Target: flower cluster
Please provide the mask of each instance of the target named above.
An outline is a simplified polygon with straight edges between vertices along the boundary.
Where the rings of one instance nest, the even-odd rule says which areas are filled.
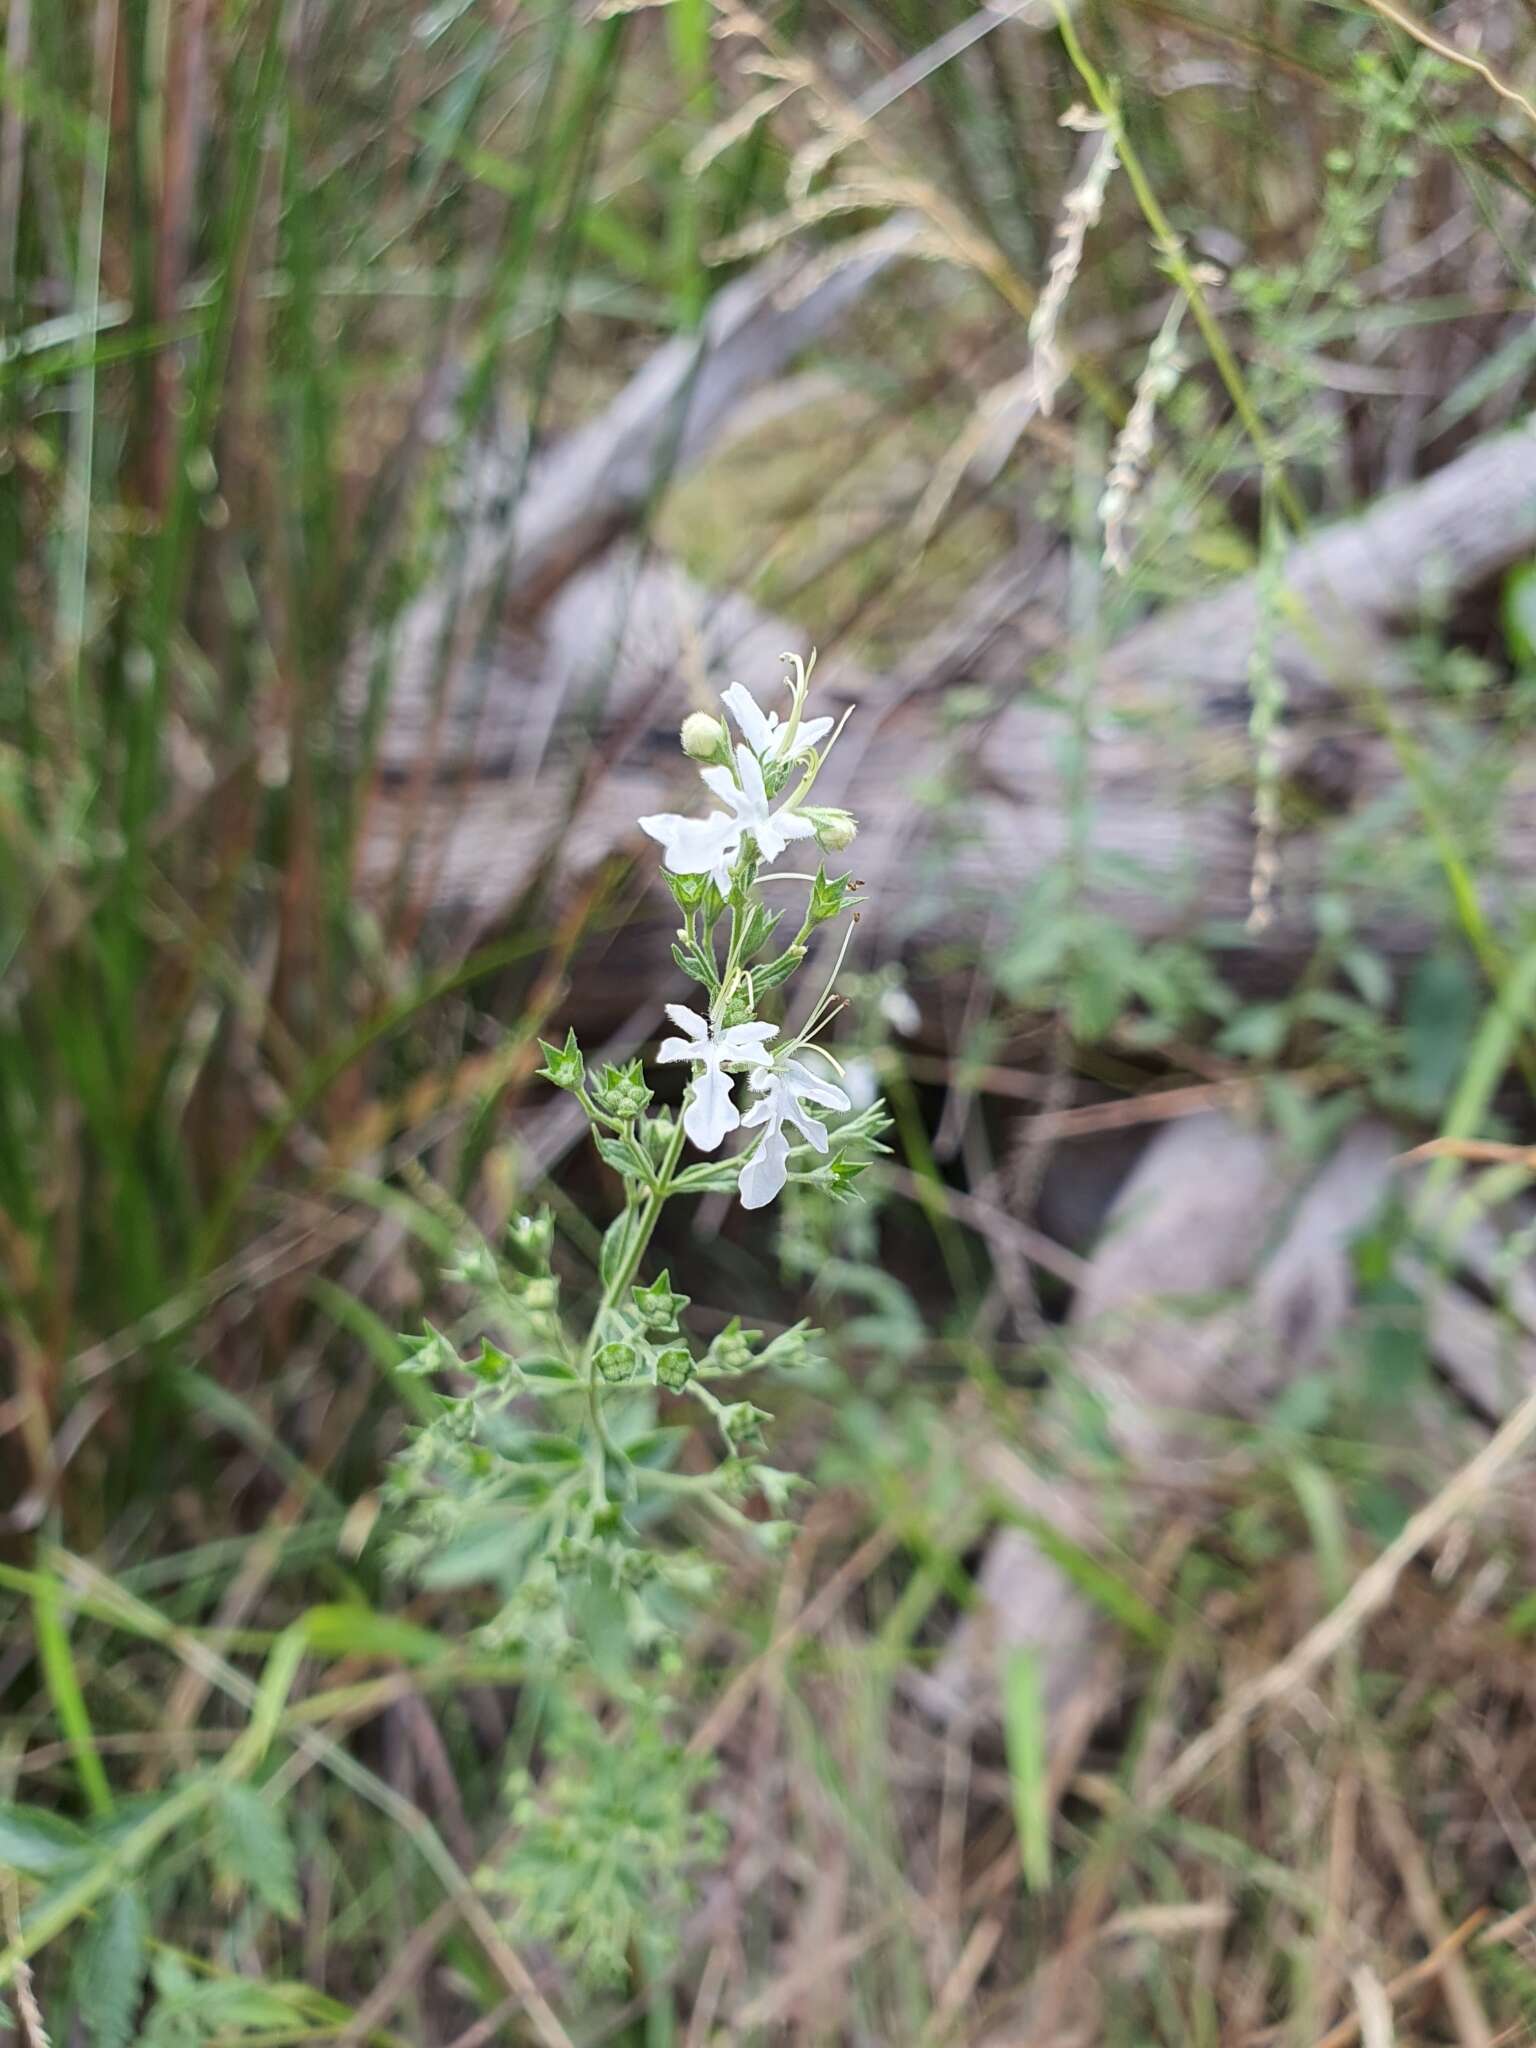
[[[695,712],[683,723],[683,752],[701,764],[701,780],[718,805],[702,818],[666,813],[640,818],[641,828],[664,848],[664,868],[686,921],[679,935],[678,964],[707,987],[711,997],[708,1013],[668,1004],[667,1015],[683,1036],[666,1038],[656,1055],[661,1063],[687,1063],[694,1071],[681,1130],[698,1150],[712,1153],[738,1127],[762,1133],[741,1169],[737,1188],[743,1208],[761,1208],[781,1192],[789,1178],[791,1149],[786,1123],[823,1158],[830,1151],[827,1127],[805,1104],[847,1113],[853,1105],[845,1091],[799,1058],[831,1011],[831,989],[805,1028],[790,1040],[754,1017],[757,993],[776,986],[803,959],[810,932],[845,908],[852,878],[830,883],[822,867],[813,878],[804,924],[788,951],[753,971],[753,958],[779,919],[767,920],[753,891],[762,874],[795,843],[814,839],[824,852],[845,851],[857,832],[850,813],[806,801],[836,734],[832,717],[804,717],[810,669],[789,655],[794,668],[788,717],[764,710],[741,682],[733,682],[720,699],[742,737],[733,744],[728,726],[710,713]],[[728,912],[732,915],[726,959],[720,971],[712,934]],[[758,1099],[744,1115],[735,1100],[733,1069]]]
[[[822,1037],[842,1003],[835,991],[858,885],[852,878],[779,866],[793,845],[833,854],[852,843],[857,825],[846,811],[810,801],[839,726],[805,714],[811,667],[793,658],[782,717],[734,682],[720,699],[725,717],[695,711],[682,726],[683,754],[698,767],[706,799],[700,815],[657,814],[639,824],[663,848],[663,874],[680,914],[672,958],[699,993],[665,1008],[671,1029],[655,1052],[657,1070],[687,1069],[679,1106],[662,1103],[640,1059],[591,1071],[574,1034],[544,1049],[543,1077],[579,1103],[601,1160],[619,1176],[623,1202],[601,1237],[594,1299],[573,1319],[550,1213],[517,1220],[501,1253],[476,1245],[452,1273],[472,1299],[466,1322],[482,1336],[477,1356],[437,1329],[409,1342],[404,1371],[450,1383],[449,1393],[420,1393],[428,1416],[396,1463],[395,1494],[409,1511],[395,1560],[441,1585],[492,1574],[504,1593],[490,1632],[498,1639],[573,1653],[594,1598],[620,1606],[633,1641],[648,1642],[700,1583],[700,1560],[658,1540],[675,1505],[703,1507],[763,1544],[788,1533],[780,1515],[797,1480],[761,1461],[763,1411],[748,1400],[722,1400],[714,1385],[754,1369],[791,1370],[808,1362],[813,1334],[798,1324],[766,1345],[735,1317],[706,1344],[692,1337],[668,1271],[641,1277],[663,1208],[678,1197],[734,1193],[744,1210],[761,1210],[794,1183],[843,1201],[877,1151],[886,1120],[879,1101],[855,1101]],[[712,1473],[671,1470],[683,1432],[665,1422],[665,1402],[695,1402],[721,1438],[724,1454]],[[826,983],[790,1023],[786,986],[809,959],[819,931],[848,920]],[[780,890],[803,890],[803,914],[786,944]]]

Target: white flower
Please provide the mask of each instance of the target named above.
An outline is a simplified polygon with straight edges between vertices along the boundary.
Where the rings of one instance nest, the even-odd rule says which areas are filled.
[[[834,718],[826,717],[801,721],[792,744],[788,746],[790,727],[782,723],[775,712],[764,713],[742,682],[735,681],[723,692],[721,700],[732,714],[757,760],[766,764],[796,759],[811,751],[834,726]]]
[[[879,1076],[873,1061],[866,1057],[858,1056],[846,1062],[843,1077],[851,1107],[860,1110],[870,1107],[880,1094]]]
[[[814,837],[814,822],[782,803],[776,811],[771,810],[759,761],[746,745],[736,746],[739,782],[724,765],[702,769],[703,782],[729,807],[729,812],[715,811],[700,821],[675,814],[656,814],[639,819],[640,828],[664,846],[664,865],[673,873],[686,875],[707,874],[714,880],[722,895],[729,894],[731,869],[740,854],[743,835],[750,832],[763,861],[776,860],[790,841]]]
[[[784,1132],[785,1123],[793,1125],[818,1153],[826,1154],[829,1143],[826,1125],[807,1112],[806,1103],[844,1112],[851,1107],[850,1097],[840,1088],[822,1079],[793,1057],[786,1057],[751,1074],[749,1085],[760,1098],[740,1121],[743,1128],[764,1127],[764,1136],[742,1169],[738,1185],[742,1207],[755,1210],[771,1202],[786,1184],[790,1143]]]
[[[708,767],[701,772],[705,784],[734,811],[738,837],[750,831],[764,861],[776,860],[790,841],[814,837],[814,824],[785,804],[771,812],[759,760],[746,745],[738,745],[735,751],[739,775],[739,784],[725,767]]]
[[[713,1151],[742,1120],[732,1096],[733,1080],[723,1071],[726,1062],[757,1069],[770,1064],[765,1044],[776,1036],[775,1025],[752,1021],[713,1032],[708,1019],[683,1006],[668,1004],[665,1013],[685,1036],[664,1040],[656,1056],[661,1063],[687,1062],[699,1067],[682,1121],[686,1135],[700,1151]]]
[[[741,828],[737,818],[717,810],[704,819],[690,819],[677,814],[656,814],[638,819],[641,829],[664,847],[663,865],[672,873],[683,875],[710,875],[723,897],[730,892],[730,870],[740,850]]]
[[[880,997],[878,1006],[883,1019],[901,1036],[913,1037],[921,1030],[922,1018],[918,1005],[904,988],[895,985],[885,990]]]

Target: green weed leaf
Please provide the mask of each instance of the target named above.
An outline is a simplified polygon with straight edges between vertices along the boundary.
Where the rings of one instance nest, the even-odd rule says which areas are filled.
[[[74,1972],[74,1992],[80,2018],[93,2048],[124,2048],[135,2036],[135,2022],[147,1965],[149,1930],[148,1914],[140,1891],[126,1885],[101,1909],[80,1946]]]

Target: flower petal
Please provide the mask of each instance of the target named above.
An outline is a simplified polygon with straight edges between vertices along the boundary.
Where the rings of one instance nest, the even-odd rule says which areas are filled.
[[[685,1133],[699,1150],[708,1152],[716,1150],[727,1133],[738,1126],[740,1117],[732,1097],[732,1082],[715,1063],[709,1063],[695,1079],[690,1100],[684,1112],[683,1122]]]
[[[783,809],[773,818],[773,824],[786,840],[796,840],[813,836],[815,828],[811,821],[798,812]]]
[[[673,874],[710,874],[734,841],[739,841],[739,830],[735,819],[716,811],[703,820],[685,818],[676,814],[655,814],[638,820],[642,830],[662,844],[665,850],[664,864]]]
[[[777,1035],[777,1027],[770,1023],[748,1022],[729,1027],[717,1035],[716,1041],[722,1057],[752,1062],[753,1066],[769,1064],[763,1048]]]
[[[835,721],[831,716],[815,719],[803,720],[792,747],[784,758],[795,759],[814,749],[823,737],[833,729]]]
[[[721,701],[731,713],[749,746],[760,757],[769,757],[775,742],[774,724],[763,712],[742,682],[734,681],[721,695]]]
[[[715,765],[701,769],[701,778],[716,797],[729,806],[739,820],[744,807],[743,792],[730,770],[722,765]]]
[[[671,1037],[662,1041],[656,1055],[657,1063],[696,1062],[700,1056],[700,1049],[695,1043],[676,1037]]]
[[[826,1125],[812,1116],[797,1103],[792,1102],[785,1107],[783,1122],[794,1126],[818,1153],[826,1154],[829,1144]]]
[[[709,1038],[709,1024],[707,1018],[687,1007],[679,1004],[666,1004],[665,1015],[689,1038],[702,1043]]]
[[[742,1168],[739,1179],[739,1195],[743,1208],[753,1210],[766,1206],[780,1193],[786,1183],[788,1147],[780,1131],[771,1128]]]
[[[768,801],[762,771],[756,756],[745,745],[738,745],[735,751],[745,803],[741,814],[745,820],[748,807],[759,820],[767,815]]]
[[[790,1091],[794,1096],[837,1111],[848,1111],[852,1106],[849,1094],[835,1084],[822,1078],[799,1061],[791,1058],[784,1061],[783,1072]]]

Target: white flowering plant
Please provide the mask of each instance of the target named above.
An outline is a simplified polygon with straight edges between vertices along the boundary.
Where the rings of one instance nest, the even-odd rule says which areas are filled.
[[[433,1327],[408,1343],[407,1372],[449,1382],[395,1464],[394,1492],[410,1508],[394,1559],[438,1584],[492,1577],[506,1596],[491,1632],[498,1640],[569,1649],[618,1618],[631,1641],[655,1641],[705,1576],[698,1556],[660,1538],[675,1509],[699,1506],[770,1547],[789,1532],[782,1515],[797,1479],[761,1461],[763,1409],[715,1390],[749,1371],[806,1365],[815,1336],[802,1322],[766,1343],[735,1316],[705,1344],[690,1331],[669,1268],[647,1275],[650,1248],[666,1205],[682,1198],[730,1194],[747,1210],[763,1210],[793,1181],[846,1200],[880,1145],[887,1120],[878,1100],[855,1107],[824,1036],[841,1003],[835,987],[852,928],[858,885],[851,876],[778,866],[792,846],[843,852],[857,830],[848,812],[809,801],[840,725],[805,713],[811,666],[790,655],[786,713],[765,711],[739,682],[721,696],[731,721],[696,711],[682,725],[682,751],[698,766],[709,803],[702,815],[664,813],[638,821],[663,850],[663,875],[681,917],[672,957],[698,993],[665,1006],[670,1029],[655,1052],[656,1091],[641,1059],[591,1072],[573,1031],[560,1046],[544,1044],[543,1077],[578,1103],[600,1158],[618,1176],[623,1202],[601,1236],[595,1301],[580,1315],[567,1312],[550,1211],[515,1221],[501,1257],[482,1244],[461,1258],[452,1276],[470,1290],[482,1345],[473,1358]],[[795,1025],[788,1022],[787,987],[810,958],[818,932],[844,923],[831,972]],[[724,1455],[702,1475],[672,1469],[686,1431],[674,1419],[685,1401],[703,1409]],[[664,1070],[685,1069],[681,1103],[659,1102]],[[786,944],[781,890],[800,893],[801,917]]]

